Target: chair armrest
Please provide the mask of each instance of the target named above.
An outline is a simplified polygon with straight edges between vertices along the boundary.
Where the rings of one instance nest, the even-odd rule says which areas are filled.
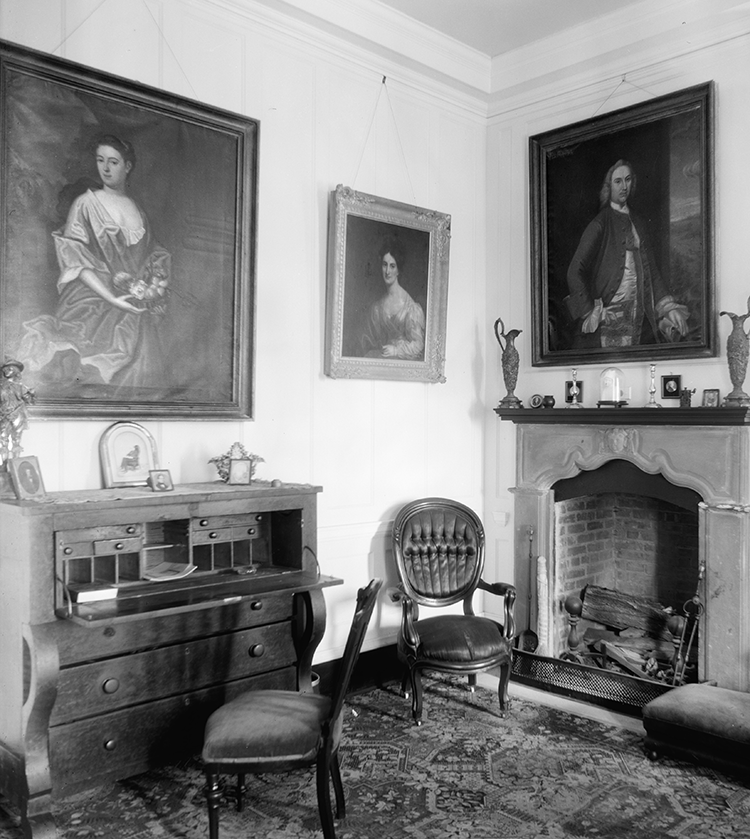
[[[513,601],[515,597],[516,590],[514,585],[502,582],[490,583],[480,579],[477,586],[481,590],[486,591],[499,596],[508,596],[508,594],[512,592]]]
[[[515,635],[514,605],[516,598],[516,589],[514,585],[502,582],[490,583],[480,579],[477,586],[478,589],[500,596],[504,598],[504,615],[503,626],[505,638],[512,639]]]
[[[419,606],[405,592],[402,585],[400,583],[398,587],[388,588],[387,593],[392,602],[401,604],[402,608],[402,614],[400,638],[407,648],[415,653],[420,643],[420,639],[415,624],[419,616]]]

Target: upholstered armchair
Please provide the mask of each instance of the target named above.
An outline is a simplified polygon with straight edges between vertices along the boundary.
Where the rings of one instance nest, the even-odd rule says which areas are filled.
[[[498,691],[501,715],[506,711],[513,647],[515,587],[507,583],[487,583],[482,578],[485,555],[485,533],[479,517],[466,505],[444,498],[432,497],[413,501],[399,511],[394,522],[392,544],[400,581],[399,591],[392,596],[402,604],[402,615],[398,641],[398,656],[407,669],[404,679],[404,693],[412,696],[412,714],[417,725],[421,724],[423,695],[421,677],[422,669],[467,675],[472,691],[476,683],[476,674],[492,668],[499,668]],[[474,615],[473,596],[477,589],[503,597],[503,623]],[[463,601],[463,614],[438,614],[420,619],[420,607],[440,609]]]

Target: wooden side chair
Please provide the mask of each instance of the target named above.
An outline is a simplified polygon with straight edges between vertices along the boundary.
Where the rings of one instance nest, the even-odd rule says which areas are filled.
[[[512,659],[512,647],[515,630],[514,619],[515,587],[507,583],[486,583],[482,578],[485,554],[485,533],[480,519],[471,509],[460,503],[446,498],[430,497],[410,502],[398,512],[393,527],[392,544],[400,581],[399,593],[393,598],[402,602],[402,617],[398,640],[398,656],[407,669],[404,679],[404,694],[412,696],[412,714],[417,725],[421,724],[423,696],[421,670],[431,670],[468,675],[470,689],[474,689],[477,673],[496,667],[500,669],[498,690],[501,714],[505,714]],[[472,606],[473,595],[477,589],[501,596],[503,600],[503,624],[475,615]],[[419,606],[434,608],[449,606],[463,601],[463,614],[442,614],[420,619]]]
[[[382,581],[376,578],[358,592],[355,612],[332,697],[281,690],[264,690],[248,691],[216,710],[207,720],[202,755],[205,770],[210,839],[218,839],[219,807],[221,796],[220,773],[237,775],[236,807],[242,809],[246,774],[271,773],[316,766],[317,794],[320,818],[325,839],[335,839],[329,780],[333,782],[336,804],[336,818],[344,818],[345,802],[338,756],[342,727],[343,703]]]

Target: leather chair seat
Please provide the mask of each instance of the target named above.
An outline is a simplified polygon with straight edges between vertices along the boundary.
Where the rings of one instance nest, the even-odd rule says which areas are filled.
[[[511,649],[509,641],[503,637],[503,629],[499,624],[487,618],[462,615],[445,615],[417,621],[415,625],[421,642],[418,651],[419,658],[437,661],[462,662],[473,662],[485,660],[501,654]]]
[[[330,712],[331,699],[324,696],[277,690],[267,690],[246,693],[224,705],[211,716],[206,727],[202,757],[205,763],[220,762],[225,765],[238,764],[266,763],[270,759],[294,763],[314,762],[320,747],[323,725]],[[340,718],[333,738],[336,747],[340,738],[341,722]]]

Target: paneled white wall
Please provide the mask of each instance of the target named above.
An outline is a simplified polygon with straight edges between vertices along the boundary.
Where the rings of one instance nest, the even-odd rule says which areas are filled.
[[[481,510],[484,472],[485,286],[485,120],[472,96],[443,91],[414,72],[348,45],[259,3],[184,0],[3,0],[0,10],[0,38],[259,119],[261,124],[257,289],[255,420],[250,422],[143,422],[156,438],[161,463],[178,483],[215,479],[207,460],[237,440],[265,458],[258,477],[319,484],[319,559],[323,572],[343,577],[346,585],[327,591],[329,628],[317,654],[322,661],[341,654],[357,588],[377,574],[393,585],[396,576],[388,552],[388,526],[397,507],[414,496],[445,493]],[[339,182],[366,192],[453,215],[445,384],[329,379],[323,373],[328,195]],[[25,453],[38,455],[48,490],[100,487],[98,442],[107,422],[34,421],[23,439]],[[383,596],[366,644],[368,648],[394,641],[399,611]]]

